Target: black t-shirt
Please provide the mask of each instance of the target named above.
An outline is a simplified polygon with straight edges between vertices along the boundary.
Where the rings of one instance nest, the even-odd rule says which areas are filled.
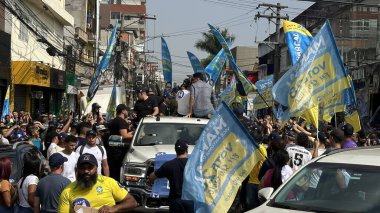
[[[137,100],[134,107],[134,111],[136,112],[137,116],[137,121],[141,120],[141,118],[145,117],[148,115],[149,115],[153,114],[154,110],[154,107],[158,107],[157,100],[153,97],[149,96],[145,101],[143,100]]]
[[[161,113],[166,116],[169,116],[170,112],[170,106],[165,104],[164,102],[160,104],[159,107],[159,111],[160,115]]]
[[[128,125],[126,121],[120,117],[117,117],[110,121],[109,125],[110,135],[120,135],[120,131],[118,130],[124,129],[128,130]]]
[[[182,192],[183,181],[183,177],[185,166],[187,162],[188,158],[176,158],[163,164],[155,173],[155,175],[159,178],[166,178],[169,180],[170,188],[169,199],[174,199],[181,198]]]

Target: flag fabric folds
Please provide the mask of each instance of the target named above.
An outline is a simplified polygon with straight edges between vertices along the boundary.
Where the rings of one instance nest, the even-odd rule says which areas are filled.
[[[95,73],[91,80],[87,95],[88,103],[92,100],[96,93],[98,89],[101,75],[106,71],[109,65],[116,42],[116,36],[118,23],[117,19],[116,22],[112,31],[111,35],[109,39],[107,48],[101,60],[98,65]]]
[[[240,83],[244,89],[244,92],[239,92],[241,96],[246,96],[250,93],[256,92],[256,86],[251,83],[237,65],[234,58],[233,57],[228,45],[226,41],[218,30],[213,26],[209,24],[209,27],[214,35],[217,39],[223,48],[231,66],[234,71],[236,76],[237,76],[237,80],[238,88]]]
[[[194,200],[195,212],[216,212],[220,213],[228,211],[242,182],[249,174],[256,163],[264,158],[259,151],[258,146],[243,127],[239,121],[224,102],[218,106],[215,113],[204,129],[185,167],[183,188],[182,193],[182,200]]]
[[[256,110],[265,108],[270,107],[273,105],[273,98],[271,92],[271,90],[273,86],[273,75],[270,75],[265,78],[256,82],[256,86],[257,90],[261,95],[260,97],[258,94],[254,100],[253,104],[253,108]]]
[[[220,74],[223,68],[223,66],[227,58],[224,49],[221,49],[218,53],[209,64],[205,69],[205,72],[209,75],[212,82],[211,84],[214,85],[219,77]]]
[[[171,56],[166,42],[164,38],[161,38],[162,46],[161,44],[162,50],[162,63],[164,79],[167,83],[168,82],[172,83],[172,65]]]
[[[204,69],[199,60],[194,54],[188,51],[187,50],[187,54],[190,61],[193,69],[194,71],[194,73],[200,72],[204,72]]]
[[[300,116],[308,109],[312,108],[325,100],[332,98],[333,94],[339,93],[345,89],[350,87],[341,58],[337,49],[334,37],[332,33],[330,23],[327,21],[322,27],[300,59],[297,64],[290,68],[285,74],[274,86],[272,90],[273,98],[281,104],[288,107],[288,115],[296,116]]]
[[[289,52],[292,64],[296,64],[300,57],[310,44],[313,39],[313,38],[310,32],[300,24],[290,21],[284,20],[283,23],[283,27],[285,35],[285,37]]]
[[[116,82],[114,79],[114,83],[113,88],[111,94],[110,100],[107,107],[106,120],[108,121],[112,119],[113,117],[114,119],[116,115],[117,99],[117,95]]]
[[[229,107],[235,101],[236,97],[236,79],[234,75],[232,78],[232,79],[229,84],[226,88],[220,95],[220,102],[225,102]]]
[[[4,119],[6,115],[10,115],[10,86],[8,86],[7,89],[6,95],[4,100],[2,112],[1,119],[2,120]]]

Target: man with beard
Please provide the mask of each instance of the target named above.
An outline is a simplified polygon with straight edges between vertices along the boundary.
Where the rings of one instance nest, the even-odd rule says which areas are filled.
[[[77,177],[76,181],[72,183],[62,192],[59,203],[58,212],[61,213],[74,212],[74,206],[84,206],[93,208],[98,210],[99,213],[117,212],[124,212],[136,208],[138,205],[135,199],[113,179],[108,177],[97,174],[98,163],[94,155],[87,153],[79,157],[77,165]]]

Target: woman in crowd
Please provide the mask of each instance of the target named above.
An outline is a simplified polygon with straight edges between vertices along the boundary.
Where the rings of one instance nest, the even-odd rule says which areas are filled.
[[[1,177],[0,186],[0,212],[3,213],[13,213],[13,205],[15,202],[17,198],[17,192],[14,187],[13,187],[9,181],[9,179],[11,172],[12,168],[11,167],[11,162],[9,158],[7,157],[4,157],[0,158],[0,179]]]
[[[22,176],[17,185],[18,192],[19,206],[18,213],[33,213],[34,202],[35,194],[40,174],[40,167],[41,161],[37,153],[27,152],[29,153],[25,153],[23,161],[24,161],[24,164]]]

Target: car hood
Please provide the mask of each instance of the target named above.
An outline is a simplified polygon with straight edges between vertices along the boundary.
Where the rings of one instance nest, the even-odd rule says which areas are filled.
[[[141,163],[145,162],[149,159],[154,159],[156,155],[156,154],[160,153],[161,154],[175,154],[174,145],[154,145],[152,146],[134,146],[131,151],[127,156],[128,160],[128,162],[132,162]],[[194,146],[189,145],[189,153],[191,153],[194,147]]]
[[[284,209],[272,207],[268,206],[264,204],[248,212],[261,213],[271,213],[275,212],[284,213],[297,213],[306,212],[304,211],[292,210],[288,209]]]

